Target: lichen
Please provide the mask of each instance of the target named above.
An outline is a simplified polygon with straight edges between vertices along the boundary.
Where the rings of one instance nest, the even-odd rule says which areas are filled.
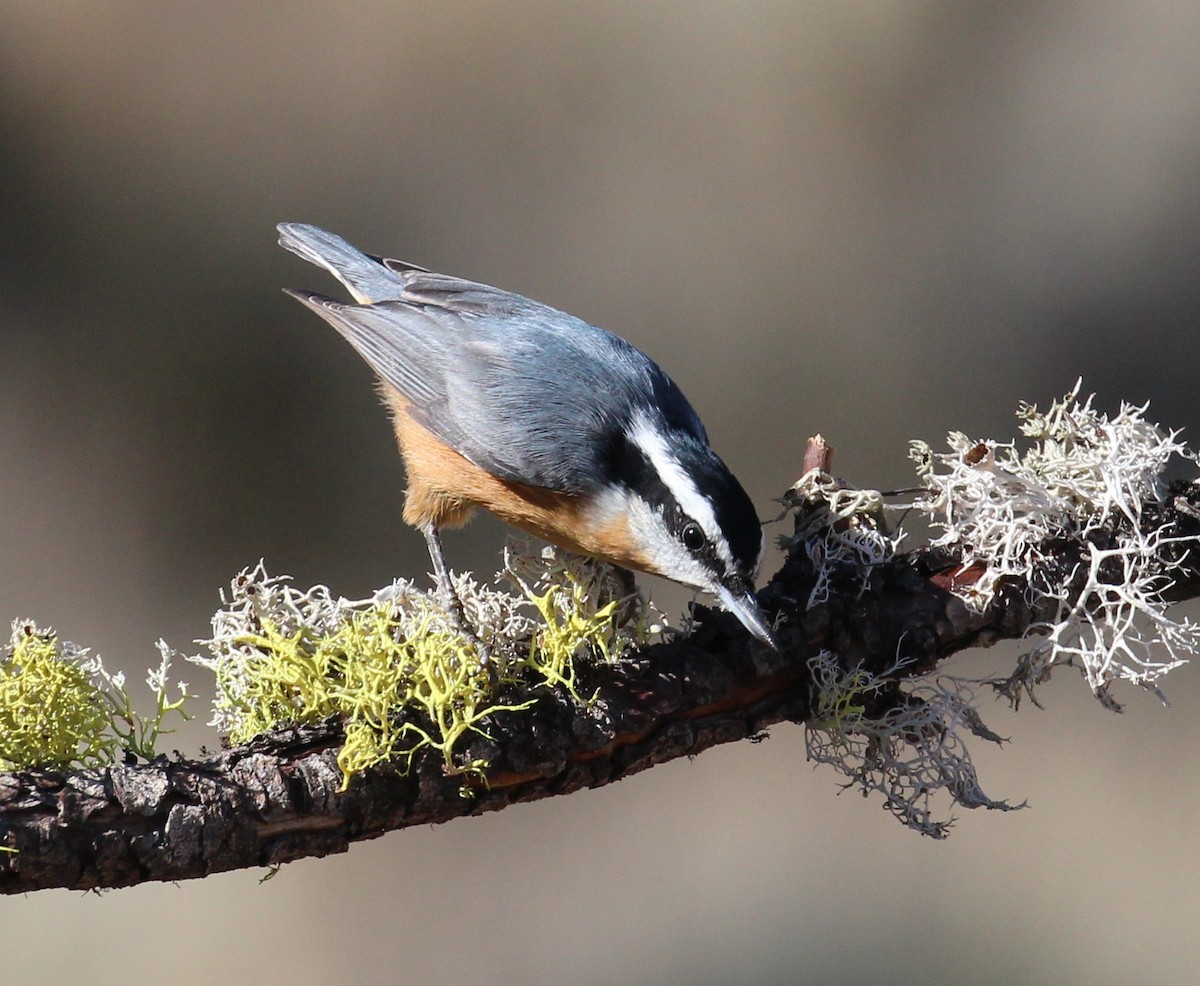
[[[535,555],[525,550],[505,550],[505,567],[497,577],[512,586],[535,611],[534,629],[524,663],[547,685],[565,687],[577,701],[583,701],[575,689],[577,660],[581,658],[615,663],[631,649],[645,645],[667,629],[662,614],[610,565],[548,546]]]
[[[1112,418],[1094,409],[1092,396],[1080,401],[1078,381],[1072,391],[1042,412],[1027,403],[1017,409],[1022,433],[1033,443],[1022,452],[1015,444],[972,440],[958,432],[949,435],[949,454],[934,454],[926,444],[914,442],[913,455],[929,493],[915,502],[939,533],[931,543],[956,549],[964,567],[981,566],[981,575],[959,593],[970,606],[985,610],[1005,578],[1025,579],[1032,600],[1052,603],[1055,616],[1030,631],[1046,637],[1023,656],[1012,676],[994,682],[1015,704],[1023,693],[1033,698],[1035,689],[1058,664],[1079,666],[1096,697],[1108,708],[1120,710],[1110,687],[1121,679],[1159,695],[1157,679],[1182,664],[1200,645],[1200,627],[1188,620],[1171,618],[1163,594],[1179,564],[1163,549],[1194,541],[1159,529],[1143,529],[1142,516],[1146,506],[1161,504],[1166,487],[1163,473],[1174,460],[1196,461],[1174,431],[1165,431],[1144,418],[1148,405],[1123,404]],[[1036,574],[1063,538],[1085,548],[1085,579],[1066,578],[1056,585]]]
[[[462,760],[462,741],[470,732],[485,734],[488,717],[519,712],[536,700],[500,701],[502,691],[529,695],[539,687],[562,687],[578,701],[576,661],[587,655],[609,662],[661,630],[648,603],[614,595],[620,583],[608,567],[548,549],[537,557],[508,551],[503,576],[521,595],[480,585],[468,575],[453,576],[468,619],[490,650],[490,662],[482,663],[471,642],[454,626],[439,597],[402,580],[362,601],[335,597],[324,585],[298,591],[287,577],[270,577],[261,563],[236,577],[213,621],[213,637],[205,642],[211,656],[191,658],[214,672],[217,686],[213,722],[236,745],[276,726],[319,722],[333,715],[345,721],[345,741],[337,759],[346,786],[355,775],[386,761],[405,772],[421,749],[438,750],[448,773],[482,773],[487,764]],[[623,607],[632,607],[631,619],[618,619]]]
[[[1094,408],[1094,398],[1079,399],[1080,383],[1044,411],[1025,403],[1017,411],[1023,440],[1003,442],[950,433],[948,453],[936,453],[922,441],[911,448],[924,489],[899,507],[925,513],[932,533],[930,544],[955,554],[965,578],[949,582],[968,607],[985,612],[1004,585],[1020,586],[1034,610],[1052,615],[1028,631],[1041,639],[1024,651],[1010,675],[973,680],[942,674],[914,674],[898,659],[878,674],[843,666],[835,654],[824,652],[812,660],[815,711],[806,725],[808,759],[834,767],[865,795],[882,794],[886,809],[910,827],[932,837],[945,837],[954,818],[943,806],[1012,808],[983,795],[967,747],[970,736],[1000,742],[979,717],[976,687],[989,686],[1016,706],[1023,695],[1032,698],[1055,666],[1078,666],[1096,696],[1107,708],[1120,709],[1110,690],[1122,680],[1161,695],[1156,682],[1200,650],[1200,625],[1168,613],[1167,591],[1198,540],[1144,521],[1146,511],[1164,503],[1166,470],[1177,462],[1194,465],[1197,457],[1179,439],[1146,419],[1147,406],[1124,405],[1111,417]],[[805,554],[815,576],[808,606],[823,605],[832,590],[863,592],[875,566],[890,559],[899,540],[882,521],[883,494],[850,488],[816,471],[803,478],[783,502],[797,517],[796,533],[784,546]],[[1083,553],[1078,565],[1060,563],[1066,549]]]
[[[810,609],[827,601],[835,583],[840,580],[852,584],[859,595],[866,590],[871,568],[892,559],[905,536],[903,530],[891,531],[884,520],[884,498],[878,491],[852,488],[815,468],[802,476],[780,500],[785,508],[781,518],[793,512],[798,520],[793,534],[778,539],[780,548],[786,551],[803,550],[814,572],[814,582],[806,605]]]
[[[0,655],[0,769],[13,770],[37,768],[58,770],[102,766],[127,753],[149,760],[157,755],[156,743],[167,715],[175,712],[187,719],[184,705],[189,696],[186,683],[177,684],[177,698],[169,698],[168,676],[174,652],[160,640],[160,666],[148,672],[147,683],[156,697],[156,711],[146,718],[134,709],[122,673],[109,673],[100,658],[61,638],[51,629],[40,628],[27,619],[13,622],[10,643]]]
[[[988,798],[981,789],[963,732],[1000,744],[1003,740],[984,725],[975,706],[975,695],[965,680],[946,676],[923,676],[897,692],[895,678],[904,665],[900,660],[876,675],[859,668],[844,670],[831,652],[823,651],[808,661],[814,684],[812,716],[805,722],[806,757],[812,762],[831,766],[846,778],[842,788],[857,788],[865,798],[874,793],[883,795],[883,807],[906,826],[933,838],[945,838],[954,820],[944,805],[1009,810],[1024,807]],[[886,691],[901,697],[895,702],[881,704],[878,697]]]

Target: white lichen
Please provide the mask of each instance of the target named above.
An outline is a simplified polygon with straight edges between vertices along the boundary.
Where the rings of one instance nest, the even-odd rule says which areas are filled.
[[[1170,617],[1162,591],[1169,586],[1182,556],[1191,539],[1174,538],[1169,530],[1143,529],[1142,516],[1147,505],[1161,503],[1166,490],[1164,472],[1174,459],[1195,460],[1175,431],[1164,431],[1144,418],[1148,405],[1124,404],[1112,418],[1093,408],[1094,396],[1080,402],[1078,381],[1074,389],[1044,412],[1024,403],[1018,410],[1022,433],[1033,443],[1022,451],[1014,444],[972,440],[957,432],[949,436],[950,453],[936,454],[924,443],[913,443],[913,456],[930,493],[915,503],[939,533],[930,543],[953,548],[961,554],[963,570],[979,565],[981,572],[960,595],[979,611],[988,607],[1005,578],[1021,578],[1033,602],[1052,602],[1055,616],[1029,631],[1046,637],[1025,654],[1012,677],[996,683],[1014,702],[1047,678],[1054,665],[1078,665],[1096,696],[1109,708],[1120,709],[1110,692],[1112,684],[1121,679],[1158,693],[1157,679],[1186,661],[1200,643],[1197,625]],[[1063,539],[1084,549],[1086,572],[1067,572],[1058,585],[1036,575]]]
[[[1093,397],[1079,400],[1080,383],[1044,412],[1024,403],[1017,410],[1024,441],[974,440],[957,431],[948,437],[949,453],[934,453],[926,443],[914,442],[912,453],[926,490],[905,506],[927,516],[932,546],[946,548],[958,556],[960,576],[949,583],[968,606],[983,613],[1006,584],[1020,589],[1036,612],[1050,614],[1027,632],[1041,638],[1022,655],[1011,675],[977,681],[938,674],[911,675],[900,658],[878,674],[843,667],[836,655],[824,652],[810,662],[814,685],[814,715],[805,723],[808,759],[834,767],[863,794],[882,794],[886,809],[907,825],[931,837],[944,837],[954,819],[944,806],[1021,808],[988,798],[981,789],[967,748],[967,735],[1002,742],[980,719],[974,688],[985,683],[1017,705],[1062,664],[1078,667],[1105,707],[1120,710],[1110,690],[1124,680],[1162,697],[1156,682],[1200,649],[1200,625],[1168,613],[1167,591],[1200,543],[1144,516],[1167,496],[1166,469],[1177,462],[1196,462],[1175,431],[1165,431],[1146,419],[1147,405],[1123,404],[1113,417],[1096,410]],[[899,540],[882,522],[883,494],[849,489],[819,472],[806,474],[783,502],[797,517],[796,535],[783,546],[806,553],[815,577],[809,607],[825,603],[835,582],[840,591],[865,590],[874,566],[891,558]]]
[[[854,584],[859,595],[866,590],[871,568],[892,559],[904,535],[902,531],[890,532],[883,520],[884,503],[882,494],[877,491],[851,488],[823,472],[814,469],[803,475],[781,500],[787,513],[795,513],[797,520],[794,534],[779,541],[783,550],[803,549],[816,578],[806,606],[812,608],[828,600],[835,579],[840,575]]]

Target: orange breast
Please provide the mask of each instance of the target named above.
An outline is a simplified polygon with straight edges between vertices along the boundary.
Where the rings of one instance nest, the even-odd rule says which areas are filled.
[[[475,507],[482,507],[511,525],[567,549],[636,569],[649,570],[648,560],[635,548],[625,514],[602,516],[582,498],[534,486],[499,479],[465,458],[415,421],[409,412],[410,402],[395,389],[384,386],[384,395],[392,411],[394,428],[407,471],[408,485],[403,517],[412,526],[458,527],[467,521]]]

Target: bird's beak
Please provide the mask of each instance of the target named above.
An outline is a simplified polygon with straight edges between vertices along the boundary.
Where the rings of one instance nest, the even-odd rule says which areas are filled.
[[[752,586],[748,581],[741,579],[732,579],[716,587],[715,594],[725,609],[737,617],[740,621],[753,636],[774,649],[779,649],[765,616],[759,606]]]

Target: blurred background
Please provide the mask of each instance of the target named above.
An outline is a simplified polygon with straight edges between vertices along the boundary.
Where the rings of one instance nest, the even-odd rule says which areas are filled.
[[[5,3],[0,37],[0,614],[48,623],[140,680],[160,635],[185,651],[206,634],[220,587],[261,556],[270,570],[353,597],[428,568],[421,538],[400,522],[403,470],[366,366],[332,330],[280,293],[284,285],[332,291],[332,281],[275,246],[276,221],[315,221],[367,249],[520,291],[618,331],[665,364],[704,417],[715,444],[767,515],[797,474],[804,438],[819,429],[838,448],[837,471],[861,486],[908,484],[907,440],[940,441],[948,429],[1005,439],[1017,400],[1049,401],[1082,378],[1104,408],[1152,399],[1151,417],[1196,438],[1200,232],[1200,7],[1167,3],[487,3],[164,5]],[[92,982],[864,983],[1191,983],[1197,963],[1197,675],[1187,667],[1164,682],[1174,708],[1126,690],[1126,715],[1104,712],[1075,673],[1063,670],[1041,695],[1046,710],[992,708],[988,724],[1013,740],[1003,751],[975,749],[987,794],[1032,804],[1025,812],[963,815],[946,844],[921,839],[804,762],[801,729],[778,726],[766,744],[723,747],[604,789],[359,844],[344,856],[295,863],[261,886],[258,871],[89,896],[55,891],[0,903],[6,979],[76,977],[84,955]],[[454,566],[490,574],[498,565],[502,528],[479,522],[446,544]],[[219,741],[200,718],[166,743],[192,754]],[[966,655],[953,666],[965,673],[1005,669],[1013,650]],[[655,585],[655,597],[678,613],[687,596]],[[176,671],[207,696],[207,673],[191,666]]]

